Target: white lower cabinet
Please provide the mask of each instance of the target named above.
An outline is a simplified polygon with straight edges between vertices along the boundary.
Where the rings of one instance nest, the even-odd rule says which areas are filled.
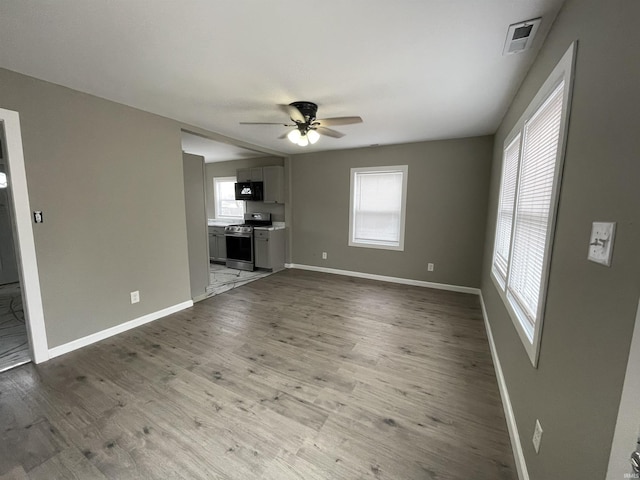
[[[285,255],[285,237],[286,239],[285,229],[271,230],[264,230],[254,229],[254,246],[255,264],[256,268],[269,269],[267,270],[278,271],[284,269]]]

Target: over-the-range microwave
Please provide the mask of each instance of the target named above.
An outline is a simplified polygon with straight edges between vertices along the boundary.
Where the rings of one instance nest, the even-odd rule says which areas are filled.
[[[263,182],[239,182],[235,184],[235,199],[238,200],[259,201],[263,201]]]

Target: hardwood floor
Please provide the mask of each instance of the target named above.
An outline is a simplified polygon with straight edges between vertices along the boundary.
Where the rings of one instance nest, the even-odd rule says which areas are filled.
[[[0,375],[0,478],[33,479],[79,478],[84,479],[174,478],[306,480],[348,479],[439,480],[452,479],[503,480],[516,478],[505,422],[477,296],[289,269],[202,301],[192,308],[42,364],[23,366]]]

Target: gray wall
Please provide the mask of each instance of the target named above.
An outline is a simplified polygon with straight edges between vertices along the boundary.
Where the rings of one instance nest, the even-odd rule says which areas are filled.
[[[243,168],[267,166],[279,165],[281,166],[285,164],[283,157],[269,157],[261,157],[210,163],[206,164],[207,211],[208,217],[213,219],[215,214],[214,210],[213,177],[219,177],[236,176],[236,171]],[[280,204],[266,204],[262,202],[246,202],[246,212],[258,212],[271,213],[273,221],[285,222],[285,206]]]
[[[292,262],[296,263],[462,286],[479,287],[486,215],[493,137],[482,137],[296,155],[291,158],[292,192]],[[408,164],[408,173],[405,248],[403,252],[348,246],[350,171],[352,167],[399,165]],[[435,270],[428,273],[426,265],[430,262],[435,264]],[[328,252],[328,260],[321,260],[322,251]]]
[[[177,122],[26,76],[0,69],[0,107],[20,112],[20,117],[31,208],[44,211],[44,223],[33,226],[48,341],[51,348],[190,299],[180,128]],[[129,292],[140,290],[141,302],[131,306]]]
[[[482,291],[515,413],[523,447],[532,480],[604,479],[640,289],[640,191],[638,187],[640,143],[638,113],[640,102],[640,32],[637,25],[640,14],[640,2],[633,0],[568,0],[556,21],[537,59],[523,83],[496,136],[482,285]],[[489,276],[494,234],[502,148],[505,137],[572,41],[577,39],[579,43],[567,147],[556,232],[553,248],[547,302],[538,369],[533,368]],[[590,229],[593,221],[618,221],[611,269],[586,261]],[[536,418],[540,418],[544,432],[540,454],[535,454],[531,441]]]
[[[190,154],[183,153],[183,162],[185,206],[190,279],[191,298],[197,301],[204,298],[209,281],[209,255],[207,218],[205,206],[205,188],[204,157]]]

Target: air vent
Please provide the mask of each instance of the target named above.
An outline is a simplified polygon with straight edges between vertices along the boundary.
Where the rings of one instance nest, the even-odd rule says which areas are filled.
[[[503,55],[508,55],[524,51],[530,48],[541,21],[541,18],[537,18],[530,20],[510,25],[508,31],[505,44],[504,46]]]

